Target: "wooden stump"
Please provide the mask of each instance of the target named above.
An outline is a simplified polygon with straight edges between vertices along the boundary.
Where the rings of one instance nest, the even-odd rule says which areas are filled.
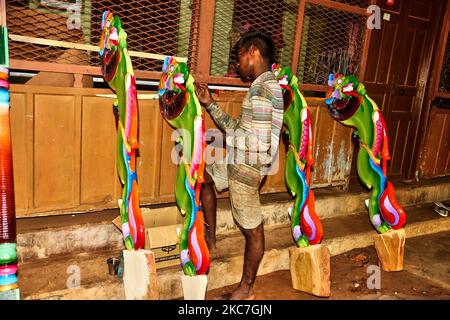
[[[124,275],[123,277],[125,293],[125,298],[128,300],[156,300],[159,298],[159,294],[157,280],[156,265],[153,252],[146,250],[133,251],[129,250],[123,250],[124,264]]]
[[[184,298],[186,300],[203,300],[205,299],[207,284],[207,276],[205,275],[190,276],[183,275],[181,278],[183,290]]]
[[[301,291],[321,297],[330,297],[330,249],[325,245],[319,244],[321,245],[315,245],[304,248],[291,248],[289,252],[290,254],[290,270],[293,288],[297,290]]]
[[[383,270],[387,272],[403,271],[404,250],[406,234],[404,229],[400,230],[393,230],[386,233],[374,236],[375,246]]]

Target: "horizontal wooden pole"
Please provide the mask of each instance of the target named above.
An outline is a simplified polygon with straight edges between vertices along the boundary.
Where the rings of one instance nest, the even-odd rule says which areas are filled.
[[[157,94],[137,94],[138,101],[139,100],[155,100],[159,99],[159,95]],[[110,98],[116,99],[118,97],[114,94],[96,94],[97,97]]]
[[[61,73],[65,73],[80,74],[102,76],[100,68],[95,66],[85,65],[64,64],[60,63],[54,63],[34,61],[30,61],[14,59],[10,59],[10,68],[18,70],[27,70],[40,71]],[[135,70],[136,78],[143,79],[159,80],[161,76],[161,72],[151,71],[145,71]]]
[[[323,85],[303,84],[299,83],[299,89],[302,91],[311,91],[322,92],[326,92],[328,88],[324,85]]]
[[[55,63],[10,59],[10,68],[18,70],[26,70],[50,72],[80,74],[98,76],[102,77],[100,67],[85,65],[79,65]],[[230,78],[213,76],[208,79],[208,84],[224,85],[228,86],[245,87],[249,87],[251,83],[244,83],[238,78]],[[135,70],[136,79],[159,80],[162,73],[154,71],[145,71]],[[327,87],[323,85],[303,84],[299,84],[300,90],[305,91],[327,92]],[[194,79],[196,76],[194,73]]]
[[[364,16],[368,16],[372,14],[371,13],[366,11],[368,10],[367,9],[349,5],[344,3],[337,2],[329,0],[306,0],[307,4],[308,3],[314,4],[329,8],[343,11]]]
[[[450,99],[450,93],[438,92],[436,95],[436,97],[446,99]]]
[[[10,34],[9,36],[10,40],[18,42],[33,44],[43,45],[50,46],[87,51],[100,52],[99,46],[95,46],[91,45],[62,41],[40,38]],[[128,51],[129,55],[133,57],[145,58],[159,60],[164,60],[168,55],[155,54],[135,51]],[[187,62],[187,58],[183,57],[175,57],[176,60],[180,62]]]

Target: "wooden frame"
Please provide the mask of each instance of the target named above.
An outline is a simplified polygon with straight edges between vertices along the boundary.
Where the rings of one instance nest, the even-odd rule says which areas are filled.
[[[443,65],[443,60],[445,56],[445,47],[446,49],[448,35],[450,31],[450,5],[448,2],[445,8],[445,12],[442,17],[441,27],[441,31],[436,31],[439,35],[435,41],[434,65],[430,70],[429,85],[426,92],[418,130],[424,134],[419,135],[416,141],[417,148],[414,153],[413,167],[411,171],[410,176],[414,176],[414,178],[418,180],[421,173],[421,165],[425,158],[427,150],[423,148],[426,143],[426,134],[428,133],[430,125],[429,120],[431,115],[432,103],[436,98],[450,99],[450,93],[443,93],[439,92],[439,87],[442,67]]]
[[[441,76],[445,55],[446,48],[448,40],[448,36],[450,31],[450,12],[449,8],[444,19],[444,22],[446,26],[444,32],[443,31],[439,40],[438,48],[440,48],[439,52],[437,56],[437,62],[435,68],[433,71],[433,84],[432,91],[434,96],[442,98],[450,99],[450,93],[444,93],[439,91],[439,85],[441,80]]]
[[[196,57],[197,63],[192,73],[199,82],[207,82],[211,84],[234,86],[249,86],[249,83],[243,83],[240,79],[215,76],[210,75],[211,63],[211,51],[213,38],[214,18],[216,0],[200,0],[195,2],[195,10],[200,12],[200,18],[192,28],[198,27],[200,31],[193,41],[196,43],[195,50],[192,54]],[[301,51],[302,32],[305,10],[305,5],[309,3],[364,16],[368,16],[369,14],[366,9],[342,3],[329,0],[299,0],[299,5],[297,13],[297,21],[295,29],[295,36],[291,67],[295,74],[298,69],[299,58]],[[101,76],[100,67],[85,65],[62,64],[11,59],[11,69],[41,71],[90,75]],[[66,43],[62,41],[57,41],[12,35],[14,41],[33,43],[37,41],[41,44],[52,45],[74,48],[82,50],[99,51],[95,46],[89,45]],[[368,50],[372,30],[366,29],[364,36],[364,44],[362,48],[362,58],[359,73],[360,77],[364,75]],[[150,71],[136,70],[136,76],[142,79],[159,80],[161,72]],[[305,84],[300,84],[300,89],[306,91],[326,92],[327,87],[323,85]],[[164,55],[158,55],[131,51],[132,56],[161,59]],[[374,4],[377,0],[370,0],[367,4]],[[0,0],[4,4],[6,0]]]

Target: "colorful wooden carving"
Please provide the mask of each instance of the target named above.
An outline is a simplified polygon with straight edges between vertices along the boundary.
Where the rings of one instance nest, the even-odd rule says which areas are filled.
[[[369,97],[363,84],[358,82],[357,78],[352,75],[346,76],[339,74],[330,74],[328,84],[331,88],[331,97],[326,101],[330,115],[336,120],[343,124],[355,128],[354,139],[359,147],[357,161],[357,168],[359,177],[366,187],[372,190],[368,205],[370,219],[372,224],[379,233],[384,233],[392,229],[397,230],[403,228],[406,221],[406,214],[395,198],[395,190],[393,184],[387,180],[387,163],[390,159],[387,129],[382,113],[375,102]]]
[[[314,163],[313,154],[313,145],[312,124],[310,112],[305,99],[298,89],[298,80],[289,67],[284,67],[273,65],[271,69],[282,88],[285,108],[283,119],[289,141],[289,147],[286,160],[285,178],[287,186],[290,192],[295,198],[294,207],[290,213],[291,217],[291,225],[293,237],[298,247],[305,247],[320,243],[323,236],[323,230],[322,225],[315,211],[314,194],[310,188],[311,172],[311,167]]]
[[[136,169],[136,152],[139,148],[138,137],[138,105],[135,78],[130,57],[127,48],[127,35],[118,16],[114,16],[109,10],[103,13],[102,26],[102,32],[100,44],[100,56],[102,73],[105,80],[116,94],[117,99],[114,103],[118,116],[118,127],[116,139],[116,154],[118,174],[123,187],[122,197],[119,201],[119,205],[122,224],[122,231],[125,243],[126,249],[131,250],[143,249],[145,242],[145,228],[139,205],[139,196]]]
[[[204,218],[200,201],[200,194],[201,186],[204,181],[203,175],[204,171],[205,130],[204,119],[201,107],[195,93],[193,76],[189,74],[188,66],[184,63],[179,63],[172,57],[167,57],[164,62],[162,75],[159,85],[159,97],[160,111],[169,124],[180,132],[178,142],[181,147],[182,157],[177,172],[175,190],[175,197],[177,205],[182,215],[186,215],[181,233],[180,248],[181,263],[185,275],[191,276],[204,274],[208,271],[210,262],[209,252],[204,237]]]

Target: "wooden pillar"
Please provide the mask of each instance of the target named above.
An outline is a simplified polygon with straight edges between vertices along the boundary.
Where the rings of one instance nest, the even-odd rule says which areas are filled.
[[[365,81],[365,77],[367,66],[368,61],[367,61],[369,53],[369,49],[372,35],[372,30],[371,30],[366,27],[365,30],[363,38],[363,44],[361,56],[360,68],[358,72],[358,78],[361,79],[361,82]],[[376,4],[376,0],[370,0],[369,4],[371,5],[375,5]],[[369,13],[365,13],[367,14],[367,19]]]
[[[384,271],[388,272],[403,271],[404,250],[406,234],[404,229],[399,230],[393,230],[383,234],[376,235],[374,238],[375,244],[375,248]]]
[[[124,283],[125,297],[128,300],[155,300],[159,299],[159,294],[157,280],[156,265],[153,252],[146,250],[133,251],[129,250],[123,250],[124,266],[124,274],[123,279]]]
[[[0,0],[0,25],[2,25],[6,26],[6,0]]]
[[[200,7],[199,38],[198,49],[194,54],[197,56],[197,66],[195,72],[195,77],[197,81],[202,82],[206,82],[209,80],[211,59],[211,55],[213,35],[214,23],[215,0],[202,0]]]
[[[321,244],[319,245],[315,245],[304,248],[291,248],[289,252],[290,254],[290,268],[292,283],[294,289],[321,297],[329,297],[331,293],[330,288],[331,284],[330,279],[330,249],[325,245]]]
[[[299,59],[301,51],[301,47],[302,35],[304,17],[305,7],[305,1],[300,1],[297,14],[297,21],[295,34],[294,45],[291,67],[293,74],[297,74],[298,70]]]

